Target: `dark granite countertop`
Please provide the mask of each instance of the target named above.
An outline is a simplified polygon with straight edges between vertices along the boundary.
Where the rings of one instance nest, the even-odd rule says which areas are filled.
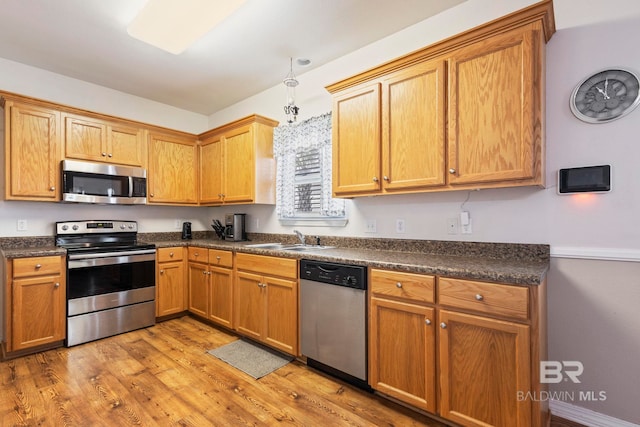
[[[195,232],[193,240],[182,240],[174,233],[151,233],[139,235],[139,240],[156,244],[157,248],[180,246],[195,246],[272,256],[355,264],[418,273],[519,285],[538,285],[543,282],[549,267],[549,245],[439,241],[322,237],[322,243],[336,248],[311,250],[300,252],[249,247],[257,243],[276,242],[290,244],[296,243],[295,236],[284,235],[250,234],[248,242],[234,242],[219,240],[208,232]],[[5,258],[15,258],[65,254],[64,250],[43,239],[36,241],[41,245],[18,245],[6,239],[0,239],[0,245]]]

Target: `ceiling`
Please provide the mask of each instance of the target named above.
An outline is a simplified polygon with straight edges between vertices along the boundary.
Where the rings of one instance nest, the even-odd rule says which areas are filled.
[[[280,83],[289,71],[289,57],[294,58],[294,72],[299,75],[465,1],[462,0],[249,0],[237,11],[180,55],[173,55],[128,36],[126,27],[147,0],[3,0],[0,12],[0,57],[195,112],[208,115]],[[304,68],[295,65],[296,58],[311,58],[311,65]]]

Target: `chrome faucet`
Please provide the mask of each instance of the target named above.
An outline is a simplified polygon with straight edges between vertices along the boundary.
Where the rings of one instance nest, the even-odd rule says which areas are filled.
[[[300,232],[297,230],[293,230],[296,235],[300,241],[302,245],[306,245],[305,239],[305,235]]]

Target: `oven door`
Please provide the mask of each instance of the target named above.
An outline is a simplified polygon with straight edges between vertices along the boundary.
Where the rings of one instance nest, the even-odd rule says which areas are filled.
[[[151,301],[155,299],[155,249],[146,249],[122,252],[68,254],[68,278],[67,283],[68,317],[146,301]]]

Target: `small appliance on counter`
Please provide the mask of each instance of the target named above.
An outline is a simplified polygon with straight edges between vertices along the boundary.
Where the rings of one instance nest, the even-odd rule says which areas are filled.
[[[182,239],[192,239],[192,235],[191,222],[183,222],[182,227]]]
[[[240,214],[237,213],[233,214],[226,214],[225,218],[224,239],[228,241],[243,241],[247,240],[246,233],[245,225],[246,221],[246,214]]]

